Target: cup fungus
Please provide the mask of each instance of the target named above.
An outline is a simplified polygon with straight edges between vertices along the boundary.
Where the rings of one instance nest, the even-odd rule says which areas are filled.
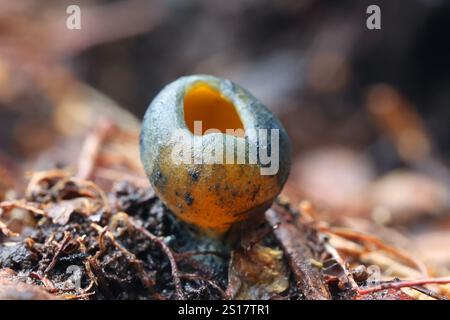
[[[148,177],[156,193],[169,209],[180,219],[209,234],[222,235],[235,223],[261,213],[269,207],[282,188],[288,176],[290,165],[290,145],[288,137],[283,127],[274,115],[260,102],[246,90],[230,81],[207,75],[193,75],[180,78],[166,86],[152,101],[144,117],[140,139],[141,159]]]

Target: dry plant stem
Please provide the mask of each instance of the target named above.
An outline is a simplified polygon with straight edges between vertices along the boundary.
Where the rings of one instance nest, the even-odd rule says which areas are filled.
[[[319,227],[318,229],[323,232],[330,233],[337,235],[346,239],[350,239],[355,241],[368,242],[374,245],[379,249],[383,250],[391,254],[400,258],[411,265],[415,267],[426,277],[428,276],[428,271],[425,265],[420,261],[411,256],[402,250],[393,247],[383,243],[381,240],[375,237],[352,230],[340,228],[335,228]]]
[[[407,280],[403,281],[395,282],[384,283],[373,287],[362,289],[358,289],[358,295],[364,295],[384,290],[389,289],[398,289],[406,287],[411,287],[429,284],[450,284],[450,277],[443,277],[441,278],[430,278],[418,280]]]
[[[53,170],[44,171],[28,173],[27,176],[31,176],[26,191],[26,195],[29,195],[28,196],[32,194],[34,189],[38,188],[39,182],[45,179],[62,179],[66,178],[71,174],[67,170],[63,170],[55,169]]]
[[[422,286],[413,286],[412,288],[418,291],[435,299],[440,300],[448,300],[448,298],[424,287]]]
[[[158,244],[164,252],[168,258],[170,263],[176,291],[178,298],[182,300],[186,299],[184,294],[182,288],[180,277],[180,273],[178,269],[174,255],[172,251],[163,240],[154,235],[148,231],[144,228],[138,225],[130,218],[130,221],[134,228],[143,234],[152,241]]]
[[[104,253],[106,250],[105,242],[104,241],[104,237],[107,231],[108,227],[106,226],[102,228],[94,223],[92,223],[91,226],[93,226],[95,229],[95,226],[97,226],[101,229],[96,229],[99,233],[99,241],[98,239],[100,253]]]
[[[99,264],[98,258],[100,255],[100,251],[97,251],[94,256],[88,256],[85,262],[85,267],[89,277],[97,286],[104,294],[107,299],[111,299],[113,298],[110,292],[110,288],[105,276],[105,274]]]
[[[105,121],[100,121],[98,127],[89,134],[84,143],[82,149],[80,153],[78,164],[78,172],[77,177],[84,180],[91,178],[94,170],[97,158],[100,152],[101,146],[106,139],[113,131],[115,127],[113,123],[108,120],[103,120]]]
[[[45,211],[37,208],[32,205],[30,204],[32,203],[26,203],[23,201],[17,200],[13,200],[15,201],[5,201],[0,203],[0,208],[10,210],[8,209],[16,208],[20,208],[31,212],[38,215],[42,215],[45,216]]]
[[[18,237],[19,235],[19,234],[12,231],[8,228],[6,224],[1,221],[0,222],[0,231],[7,237]]]
[[[110,209],[109,203],[104,191],[99,188],[96,184],[88,180],[84,180],[76,178],[67,178],[68,173],[60,171],[47,171],[43,172],[39,172],[33,175],[30,182],[27,192],[28,195],[32,194],[33,188],[38,185],[41,180],[58,177],[62,179],[60,183],[59,181],[54,187],[59,183],[63,184],[67,182],[72,182],[76,184],[81,187],[86,187],[84,188],[90,189],[91,193],[88,192],[87,196],[93,198],[92,189],[96,194],[102,201],[104,210],[109,211]],[[0,209],[4,209],[9,210],[13,208],[20,208],[31,212],[36,215],[47,216],[45,211],[37,207],[41,205],[23,200],[14,200],[10,201],[5,201],[0,203]]]
[[[70,300],[82,299],[90,296],[95,294],[95,291],[89,292],[89,290],[91,290],[94,284],[94,282],[92,279],[89,284],[85,289],[81,288],[76,290],[81,292],[77,293],[78,294],[63,294],[59,296],[63,298],[63,299]]]
[[[63,250],[64,250],[71,239],[72,238],[69,232],[65,232],[64,237],[61,242],[58,246],[58,248],[50,263],[46,268],[44,272],[44,274],[46,274],[52,270],[56,264],[59,257]]]
[[[317,300],[331,299],[331,296],[320,272],[316,267],[312,266],[310,262],[313,257],[311,250],[307,245],[307,241],[304,230],[299,230],[298,226],[290,221],[295,218],[284,209],[277,206],[266,211],[266,219],[272,227],[274,234],[282,246],[288,259],[290,265],[296,279],[299,290],[303,293],[306,299]]]
[[[96,285],[97,287],[99,286],[99,282],[97,277],[95,275],[92,269],[89,259],[88,259],[84,261],[84,265],[86,270],[86,272],[91,282],[92,283]]]
[[[349,282],[352,289],[354,290],[358,290],[358,286],[351,273],[346,266],[346,265],[344,261],[339,254],[336,249],[329,244],[325,242],[325,248],[336,261],[336,262],[340,264]]]
[[[34,278],[42,282],[46,290],[51,293],[57,292],[58,290],[50,279],[48,279],[46,275],[42,275],[41,273],[35,272],[31,272],[30,275],[30,277]]]

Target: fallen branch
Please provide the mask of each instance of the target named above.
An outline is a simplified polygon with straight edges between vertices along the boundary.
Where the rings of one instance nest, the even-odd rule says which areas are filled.
[[[314,258],[310,248],[307,246],[307,242],[305,230],[300,230],[296,224],[290,222],[294,217],[283,208],[275,206],[273,208],[266,211],[266,219],[272,227],[274,234],[282,246],[288,259],[290,265],[295,277],[299,289],[304,295],[306,299],[320,300],[331,299],[330,293],[319,271],[316,267],[312,266],[310,261]]]

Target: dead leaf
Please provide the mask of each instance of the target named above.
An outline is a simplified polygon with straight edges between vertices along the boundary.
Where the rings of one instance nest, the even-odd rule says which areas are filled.
[[[87,216],[91,215],[93,211],[93,205],[91,200],[87,198],[77,198],[69,200],[63,200],[57,203],[50,203],[46,208],[47,215],[51,218],[53,222],[57,224],[64,225],[70,220],[71,214],[75,211],[84,215]]]

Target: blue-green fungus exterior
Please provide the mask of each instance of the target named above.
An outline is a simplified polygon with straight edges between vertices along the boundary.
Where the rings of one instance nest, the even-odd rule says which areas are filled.
[[[291,161],[291,147],[287,133],[275,115],[245,89],[231,81],[208,75],[193,75],[180,78],[164,87],[153,100],[147,110],[143,120],[140,141],[141,159],[146,173],[156,193],[167,207],[180,219],[208,232],[220,234],[226,232],[235,222],[245,220],[254,214],[259,214],[269,207],[281,190],[288,177]],[[216,91],[233,105],[246,131],[265,129],[269,132],[273,129],[278,129],[279,137],[278,142],[279,160],[278,171],[274,174],[264,175],[261,170],[266,167],[259,159],[256,163],[217,163],[213,164],[195,163],[181,163],[173,159],[172,154],[179,140],[173,138],[175,131],[193,140],[191,151],[198,157],[206,148],[225,141],[225,136],[236,144],[244,142],[259,151],[262,147],[272,151],[276,149],[271,144],[271,139],[266,139],[267,143],[263,145],[255,136],[232,136],[221,133],[214,133],[195,136],[186,124],[184,103],[186,94],[193,88],[200,85],[208,87]],[[210,112],[215,112],[212,107]]]

